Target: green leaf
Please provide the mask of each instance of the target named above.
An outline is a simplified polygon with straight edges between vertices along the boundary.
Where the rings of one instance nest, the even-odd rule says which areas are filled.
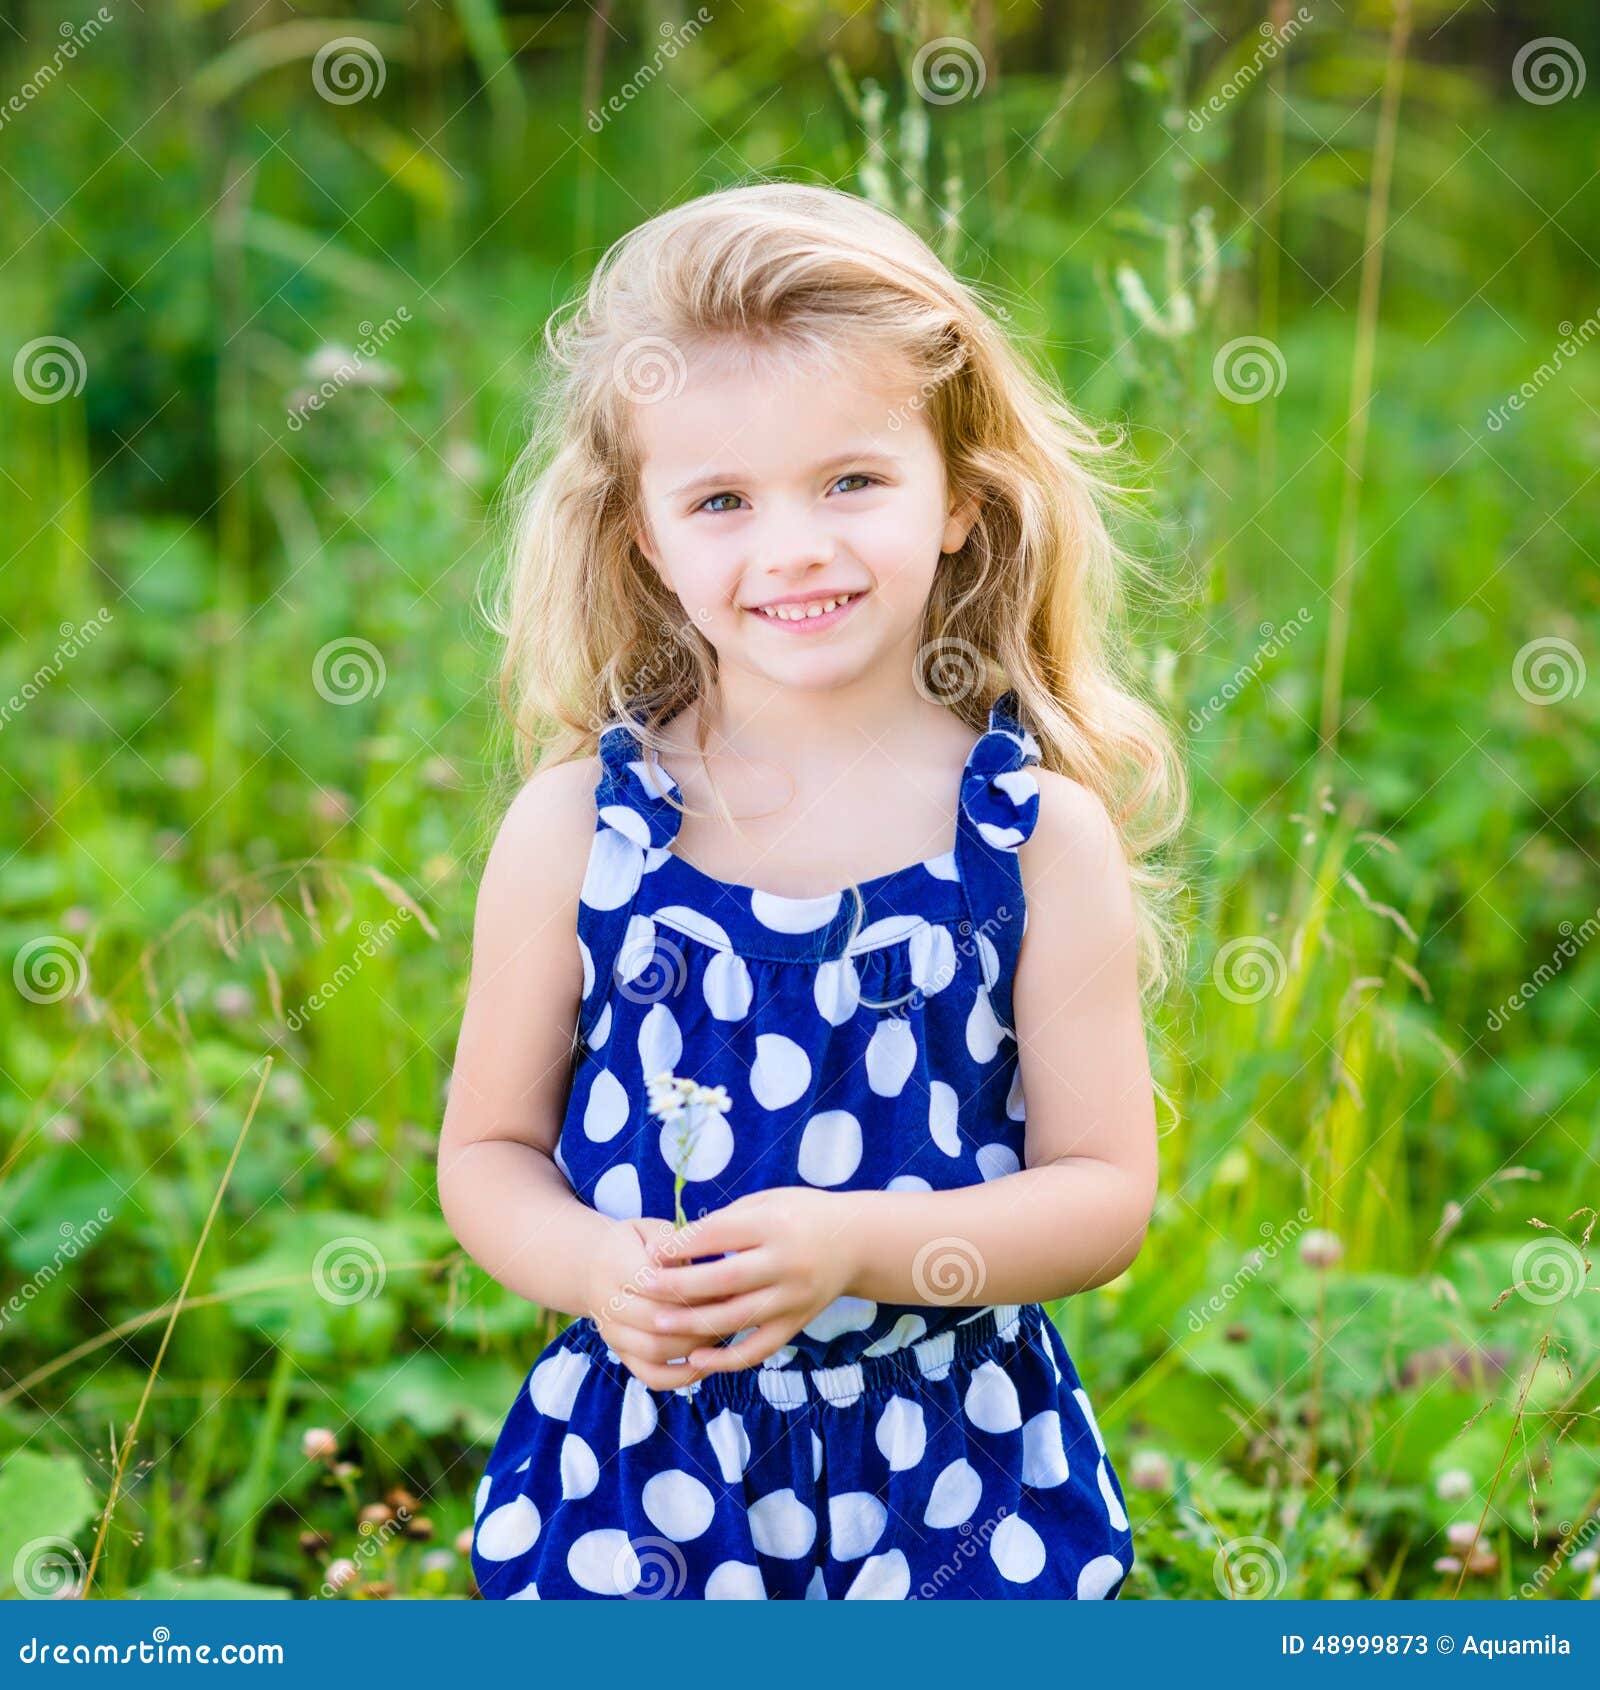
[[[71,1579],[73,1565],[81,1576],[85,1562],[71,1540],[96,1513],[96,1496],[77,1457],[21,1450],[9,1455],[0,1468],[0,1594],[16,1588],[29,1595],[49,1595]]]

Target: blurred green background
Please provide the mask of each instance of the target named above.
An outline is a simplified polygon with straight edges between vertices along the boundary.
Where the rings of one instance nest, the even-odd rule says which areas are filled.
[[[852,186],[905,215],[1010,315],[1012,330],[1092,417],[1129,428],[1149,492],[1124,534],[1151,571],[1132,615],[1143,682],[1185,730],[1194,785],[1187,978],[1150,1016],[1163,1135],[1163,1195],[1141,1260],[1113,1286],[1051,1307],[1088,1381],[1126,1487],[1140,1554],[1127,1597],[1585,1595],[1600,1543],[1599,1302],[1586,1249],[1597,1171],[1596,634],[1600,216],[1595,17],[1573,5],[1040,3],[932,7],[377,0],[361,12],[248,0],[89,4],[0,7],[0,429],[5,531],[0,588],[0,1593],[464,1595],[472,1588],[460,1540],[486,1450],[530,1360],[560,1321],[501,1292],[457,1251],[437,1212],[431,1159],[467,973],[473,893],[507,770],[490,687],[497,653],[475,602],[496,557],[493,496],[523,437],[543,319],[628,226],[695,193],[765,173]]]

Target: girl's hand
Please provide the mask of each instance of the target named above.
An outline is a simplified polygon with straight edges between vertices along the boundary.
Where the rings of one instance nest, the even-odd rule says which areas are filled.
[[[857,1271],[851,1233],[838,1194],[807,1187],[781,1187],[750,1194],[675,1231],[669,1228],[657,1235],[646,1253],[659,1267],[643,1283],[649,1329],[666,1336],[700,1373],[739,1370],[759,1363],[786,1344],[825,1307],[846,1292]],[[736,1345],[687,1347],[693,1339],[727,1336],[754,1327]],[[692,1258],[734,1251],[716,1260],[687,1265]]]
[[[659,1306],[644,1294],[644,1284],[651,1261],[648,1247],[659,1238],[674,1234],[671,1221],[646,1218],[612,1221],[606,1245],[593,1257],[587,1293],[587,1309],[605,1340],[630,1372],[652,1390],[666,1391],[695,1381],[704,1372],[682,1363],[673,1367],[668,1363],[687,1354],[690,1344],[682,1337],[657,1333],[652,1316]]]

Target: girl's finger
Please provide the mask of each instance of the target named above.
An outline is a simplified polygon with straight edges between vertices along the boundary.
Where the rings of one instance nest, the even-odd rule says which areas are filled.
[[[689,1363],[706,1373],[733,1371],[759,1364],[784,1346],[798,1329],[783,1321],[774,1321],[762,1326],[735,1345],[712,1348],[698,1348],[689,1352]]]
[[[766,1235],[759,1221],[759,1211],[736,1202],[723,1209],[717,1210],[671,1233],[656,1238],[648,1247],[651,1258],[659,1262],[679,1263],[729,1250],[744,1248],[759,1242]]]
[[[771,1254],[755,1246],[715,1261],[686,1266],[663,1266],[646,1272],[641,1287],[645,1299],[659,1304],[680,1305],[719,1300],[756,1289],[773,1282],[774,1270]]]
[[[640,1362],[663,1367],[688,1355],[694,1339],[690,1335],[650,1333],[627,1330],[616,1330],[606,1338],[610,1348],[629,1365]],[[689,1368],[682,1368],[686,1376]]]
[[[680,1340],[695,1336],[729,1336],[744,1329],[776,1318],[781,1311],[781,1291],[776,1287],[764,1286],[751,1292],[725,1300],[689,1307],[664,1309],[655,1316],[655,1330]]]

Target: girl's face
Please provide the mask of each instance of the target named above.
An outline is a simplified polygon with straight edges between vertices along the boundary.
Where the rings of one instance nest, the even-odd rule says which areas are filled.
[[[909,664],[941,554],[960,549],[976,515],[975,504],[951,511],[942,455],[912,388],[886,371],[843,359],[826,371],[732,342],[686,354],[686,378],[670,396],[634,406],[642,523],[634,539],[726,667],[733,666],[783,686],[822,689],[845,684],[888,658]],[[841,598],[831,611],[790,619]]]

